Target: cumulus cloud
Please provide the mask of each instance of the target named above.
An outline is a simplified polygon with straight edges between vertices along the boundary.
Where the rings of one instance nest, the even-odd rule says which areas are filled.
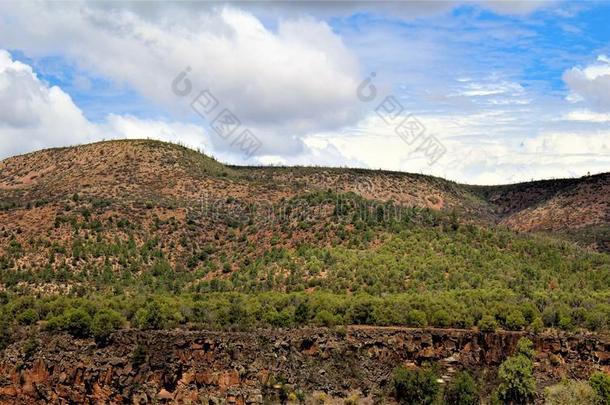
[[[126,7],[115,3],[0,3],[0,47],[22,50],[22,55],[35,58],[56,55],[73,68],[73,80],[63,89],[41,81],[30,66],[13,60],[7,52],[0,53],[0,157],[50,146],[60,146],[112,138],[154,138],[196,146],[228,163],[259,163],[365,167],[428,173],[464,182],[486,184],[585,174],[589,171],[607,171],[610,164],[606,111],[607,81],[609,60],[603,56],[593,64],[568,70],[563,77],[579,105],[571,105],[553,94],[548,94],[499,66],[464,57],[468,52],[448,40],[457,32],[449,29],[442,35],[393,23],[407,14],[431,15],[454,8],[455,2],[383,3],[378,10],[392,16],[389,28],[379,22],[364,36],[359,25],[334,24],[344,37],[340,37],[326,22],[318,20],[325,6],[295,5],[295,13],[286,13],[281,4],[275,16],[252,4],[241,5],[246,11],[213,3],[184,3],[167,5],[137,2]],[[424,155],[408,145],[372,112],[375,103],[361,103],[354,95],[362,77],[359,63],[343,40],[366,62],[374,61],[380,98],[393,92],[425,125],[428,133],[440,138],[448,152],[432,167]],[[248,160],[226,140],[216,135],[205,122],[193,115],[189,105],[191,97],[206,87],[220,102],[219,108],[229,108],[264,143],[257,156]],[[96,76],[155,101],[154,111],[171,113],[167,119],[105,113],[117,106],[109,102],[92,123],[65,91],[74,91],[75,100],[81,100],[83,93],[96,98]],[[499,13],[522,14],[537,10],[531,3],[472,3]],[[179,97],[171,91],[171,81],[186,67],[193,88],[189,97]],[[357,2],[332,4],[323,12],[333,16],[342,8],[346,14],[374,9],[370,4]],[[486,24],[485,34],[508,42],[531,37],[501,25],[502,34],[495,35]],[[498,54],[472,46],[474,52],[501,60]]]
[[[134,139],[148,138],[184,144],[194,148],[199,148],[225,162],[254,164],[261,163],[286,163],[284,156],[292,156],[291,164],[325,164],[363,166],[362,162],[345,158],[333,145],[321,143],[298,141],[298,153],[282,153],[283,148],[292,149],[297,141],[292,137],[277,135],[265,138],[266,143],[277,142],[271,149],[277,151],[272,154],[263,154],[257,159],[252,160],[246,157],[241,150],[199,123],[172,121],[161,119],[144,119],[129,115],[110,114],[100,122],[90,122],[67,93],[57,86],[51,86],[38,78],[31,66],[14,60],[8,52],[0,49],[0,123],[0,159],[10,156],[49,147],[73,145],[107,139],[129,138]],[[264,127],[250,127],[255,134],[264,133]]]
[[[596,62],[585,67],[575,67],[565,72],[563,76],[563,79],[572,93],[571,101],[583,101],[600,111],[610,111],[610,58],[604,55],[600,55]]]
[[[212,148],[208,134],[201,126],[158,120],[144,120],[129,116],[109,115],[104,122],[94,123],[89,121],[67,93],[57,86],[50,86],[39,78],[29,65],[13,60],[10,54],[5,50],[0,49],[0,113],[0,158],[49,147],[71,145],[111,138],[145,138],[149,137],[174,142],[181,142],[208,150]]]
[[[50,146],[60,146],[87,140],[95,131],[95,126],[88,122],[80,110],[73,102],[70,96],[56,86],[49,86],[41,81],[28,65],[13,60],[8,52],[0,49],[0,107],[0,157]]]
[[[359,104],[354,94],[360,79],[358,61],[326,23],[309,18],[280,20],[276,30],[271,30],[252,14],[230,7],[206,8],[187,19],[147,18],[129,10],[109,7],[92,9],[88,4],[74,3],[53,4],[41,3],[0,3],[0,46],[22,49],[32,54],[62,53],[84,69],[104,75],[119,83],[125,83],[149,99],[169,108],[184,107],[185,102],[172,93],[170,85],[175,76],[188,66],[192,69],[189,76],[195,90],[209,89],[222,104],[236,115],[245,126],[254,126],[265,130],[259,137],[270,136],[266,152],[272,154],[274,147],[281,147],[282,153],[299,152],[303,144],[290,138],[312,131],[336,128],[356,121],[359,116]],[[289,138],[284,143],[276,141],[280,134]],[[285,146],[292,145],[292,151]]]

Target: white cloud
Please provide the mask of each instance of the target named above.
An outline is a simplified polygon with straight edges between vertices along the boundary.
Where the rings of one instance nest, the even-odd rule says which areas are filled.
[[[360,79],[358,61],[326,23],[307,18],[280,20],[276,31],[271,30],[252,14],[232,8],[208,8],[181,21],[168,18],[147,18],[125,9],[97,8],[79,3],[0,3],[0,47],[21,49],[33,55],[58,52],[67,56],[81,67],[129,85],[147,98],[170,108],[183,107],[189,103],[172,94],[170,85],[175,76],[187,66],[192,68],[189,78],[195,90],[209,88],[219,101],[237,115],[244,125],[265,128],[258,136],[272,138],[265,145],[267,153],[272,153],[275,146],[282,146],[281,153],[298,153],[303,147],[299,141],[278,142],[277,137],[299,135],[312,131],[336,128],[355,122],[359,116],[359,105],[354,93]],[[285,146],[292,145],[292,151]]]
[[[426,125],[427,133],[435,135],[448,150],[434,166],[429,165],[424,154],[402,141],[390,127],[372,112],[356,125],[337,131],[320,132],[304,136],[301,150],[295,154],[270,153],[259,156],[255,161],[246,161],[239,151],[221,143],[225,141],[197,124],[110,114],[101,124],[88,121],[66,93],[56,86],[50,86],[38,79],[30,66],[12,60],[7,51],[0,51],[0,105],[7,107],[0,111],[0,157],[51,146],[60,146],[113,138],[150,138],[182,143],[192,147],[197,147],[225,162],[278,164],[364,167],[427,173],[469,183],[492,184],[544,178],[574,176],[606,170],[610,167],[610,132],[604,126],[571,131],[551,130],[536,133],[531,126],[522,127],[522,121],[530,122],[519,107],[509,104],[502,108],[445,114],[424,114],[417,117]],[[498,87],[506,90],[506,97],[529,97],[523,90],[514,85],[501,82]],[[587,111],[565,113],[571,119],[598,117]],[[490,83],[477,84],[470,81],[463,81],[464,89],[485,88]],[[534,135],[524,138],[518,135],[531,130]],[[544,119],[539,111],[527,112]]]
[[[533,25],[520,26],[446,16],[430,25],[398,24],[393,18],[440,13],[456,6],[451,3],[383,3],[380,10],[394,17],[381,23],[378,17],[371,18],[371,27],[344,21],[334,25],[344,37],[340,37],[325,23],[304,15],[336,14],[332,6],[319,14],[295,11],[288,20],[282,3],[272,19],[257,5],[244,5],[251,13],[214,4],[186,3],[163,5],[159,3],[135,3],[126,8],[115,3],[90,4],[0,3],[0,46],[21,50],[29,57],[56,55],[77,63],[70,89],[96,88],[90,77],[108,78],[173,112],[190,112],[188,99],[173,95],[169,84],[179,71],[190,65],[194,91],[209,87],[224,107],[229,107],[264,144],[257,159],[247,161],[227,142],[206,129],[203,121],[181,121],[184,117],[169,119],[144,119],[129,115],[110,114],[100,122],[89,122],[64,90],[40,81],[29,66],[12,60],[6,52],[0,54],[0,157],[44,147],[81,143],[104,138],[155,138],[200,147],[225,162],[354,166],[428,173],[465,182],[486,184],[583,174],[610,169],[607,142],[608,113],[586,109],[591,106],[600,111],[606,103],[609,59],[601,55],[596,63],[567,71],[564,77],[580,106],[571,105],[539,83],[522,81],[518,66],[526,66],[527,58],[504,62],[505,53],[479,46],[482,35],[504,43],[530,44],[536,34]],[[375,103],[361,104],[354,94],[362,76],[352,48],[372,72],[376,70],[380,98],[393,92],[447,148],[447,154],[432,167],[421,153],[414,153],[392,130],[372,114],[363,116],[360,108],[373,109]],[[534,11],[532,4],[511,3],[475,3],[509,15]],[[359,3],[334,5],[348,13],[377,7]],[[466,29],[455,28],[466,22]]]
[[[610,111],[610,59],[604,55],[599,55],[597,62],[584,67],[575,67],[565,72],[563,78],[572,93],[571,101],[585,101],[594,108],[601,111]]]
[[[571,111],[563,116],[562,119],[569,121],[574,121],[596,123],[610,123],[610,113],[599,113],[588,110],[574,110],[576,111]]]
[[[5,156],[13,154],[51,146],[59,146],[86,141],[91,134],[95,132],[95,128],[83,115],[81,111],[73,102],[69,95],[56,86],[49,86],[41,82],[29,66],[17,61],[13,61],[9,53],[0,49],[0,156]]]
[[[277,153],[265,155],[254,161],[246,159],[242,151],[217,135],[206,130],[202,124],[156,119],[142,119],[134,116],[110,114],[102,122],[94,123],[86,119],[80,109],[64,91],[57,86],[51,86],[40,80],[30,66],[12,59],[8,52],[0,49],[0,120],[0,158],[49,147],[74,145],[105,139],[130,138],[148,138],[181,143],[195,148],[199,148],[223,161],[232,163],[283,162],[281,155],[293,156],[292,164],[328,164],[333,161],[337,165],[362,165],[362,162],[346,159],[332,145],[314,144],[307,145],[290,137],[277,135],[265,138],[265,142],[277,142],[272,148]],[[251,127],[255,134],[264,133],[264,128]],[[290,153],[281,153],[283,148],[290,149]],[[296,148],[299,154],[291,153]]]
[[[64,91],[57,86],[50,86],[39,79],[30,66],[13,60],[8,52],[0,49],[0,115],[0,158],[49,147],[72,145],[103,139],[118,138],[152,138],[184,143],[210,150],[211,143],[205,130],[200,126],[189,124],[165,122],[160,120],[143,120],[129,116],[110,115],[103,123],[93,123],[87,120],[80,109]]]

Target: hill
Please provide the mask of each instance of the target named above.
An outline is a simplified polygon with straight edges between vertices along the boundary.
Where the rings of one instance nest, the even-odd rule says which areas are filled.
[[[134,140],[104,142],[70,148],[51,149],[0,161],[0,272],[2,316],[6,329],[38,322],[49,328],[69,330],[78,335],[96,334],[95,322],[109,328],[124,326],[159,328],[180,325],[195,327],[237,327],[351,323],[359,324],[470,327],[520,329],[545,327],[606,329],[610,315],[610,256],[602,252],[607,246],[610,175],[489,187],[463,185],[433,177],[403,173],[354,169],[255,167],[229,167],[188,148],[156,141]]]

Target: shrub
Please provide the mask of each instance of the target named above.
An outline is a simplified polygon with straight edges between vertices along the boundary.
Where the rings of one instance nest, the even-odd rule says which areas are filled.
[[[406,405],[421,405],[434,403],[438,398],[440,391],[440,386],[437,380],[437,375],[435,371],[429,367],[425,367],[414,369],[409,369],[402,367],[398,367],[394,372],[393,380],[396,400],[401,404]]]
[[[532,343],[529,339],[523,338],[518,341],[517,352],[512,356],[507,358],[501,365],[498,372],[498,376],[501,382],[498,388],[498,397],[505,402],[520,404],[527,403],[534,395],[536,386],[535,379],[533,375],[533,358],[535,353],[532,347]]]
[[[340,323],[339,317],[333,314],[326,310],[321,310],[316,314],[315,318],[315,322],[316,324],[329,327],[329,326],[333,326],[339,323]]]
[[[166,325],[167,319],[165,312],[161,306],[158,302],[153,300],[148,303],[144,308],[140,308],[136,313],[135,318],[135,322],[138,327],[142,329],[162,329]]]
[[[35,355],[39,348],[39,343],[37,338],[36,335],[30,335],[30,336],[23,346],[23,355],[24,361],[30,361],[34,356]]]
[[[102,309],[96,313],[92,320],[91,331],[94,337],[99,340],[103,340],[107,339],[112,332],[117,329],[121,327],[124,321],[120,314],[115,311],[108,309]]]
[[[352,305],[350,311],[350,315],[352,323],[357,324],[373,324],[375,323],[373,302],[369,299],[360,298],[355,301]]]
[[[570,330],[574,329],[574,324],[572,316],[568,313],[560,313],[559,315],[558,324],[559,328],[563,330]]]
[[[408,326],[417,327],[423,327],[427,325],[427,317],[425,312],[420,310],[412,310],[407,313],[406,321]]]
[[[544,324],[541,318],[540,317],[536,317],[531,323],[529,327],[530,330],[535,333],[538,333],[542,331],[544,327]]]
[[[29,308],[18,314],[16,319],[19,324],[24,325],[31,325],[38,321],[39,317],[38,318],[38,314],[33,308]]]
[[[544,392],[546,405],[571,405],[594,404],[597,402],[597,395],[593,388],[584,381],[567,380],[557,384],[546,388]]]
[[[147,354],[147,350],[145,346],[144,346],[140,344],[136,345],[132,353],[131,358],[131,362],[134,368],[138,368],[141,365],[146,361]]]
[[[604,405],[610,405],[610,375],[602,371],[597,371],[592,374],[588,382],[596,393],[600,403]]]
[[[65,310],[65,312],[58,316],[51,318],[46,327],[51,330],[59,330],[66,331],[75,337],[85,337],[90,336],[92,319],[88,312],[84,308],[79,307],[75,308],[69,308]]]
[[[516,355],[521,355],[526,357],[531,360],[533,360],[536,354],[535,350],[533,349],[533,345],[532,341],[526,338],[522,338],[518,340],[516,351]]]
[[[526,324],[526,320],[524,316],[521,311],[517,309],[513,309],[506,317],[506,328],[509,330],[522,330]]]
[[[605,328],[607,323],[607,316],[605,312],[601,310],[596,308],[588,312],[585,316],[585,323],[586,327],[590,330],[595,331],[601,330]]]
[[[487,314],[480,319],[478,323],[479,329],[483,332],[494,332],[497,328],[498,325],[496,320],[494,316]]]
[[[479,404],[479,388],[471,375],[466,371],[462,371],[456,375],[456,376],[447,386],[444,393],[444,398],[445,404],[454,405],[475,405]]]
[[[446,311],[441,309],[434,312],[432,315],[431,323],[436,327],[447,327],[451,324],[452,318],[450,314]]]
[[[10,318],[1,312],[0,313],[0,351],[4,350],[11,342],[13,337],[13,326],[10,321]]]
[[[545,327],[553,327],[557,325],[558,318],[558,314],[556,308],[553,306],[547,306],[542,313],[542,319]]]

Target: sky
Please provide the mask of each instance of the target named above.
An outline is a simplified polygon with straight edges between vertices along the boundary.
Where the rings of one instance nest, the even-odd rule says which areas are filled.
[[[255,165],[305,165],[371,168],[430,174],[469,184],[492,184],[581,176],[610,170],[610,1],[495,1],[313,2],[77,2],[0,2],[0,159],[49,147],[74,145],[109,139],[147,138],[178,142],[201,150],[225,163]]]

